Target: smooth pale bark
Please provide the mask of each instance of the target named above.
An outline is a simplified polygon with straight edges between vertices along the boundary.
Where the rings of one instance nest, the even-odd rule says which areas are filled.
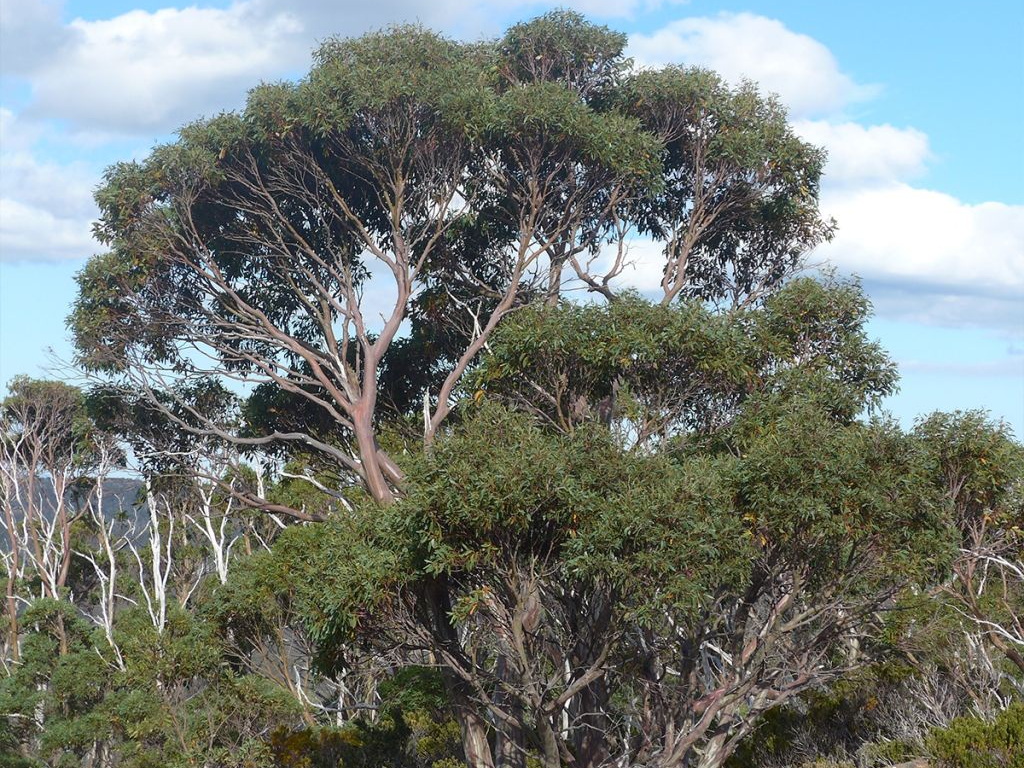
[[[472,705],[462,703],[455,706],[456,716],[459,723],[466,763],[469,768],[496,768],[494,759],[487,736],[487,725]]]

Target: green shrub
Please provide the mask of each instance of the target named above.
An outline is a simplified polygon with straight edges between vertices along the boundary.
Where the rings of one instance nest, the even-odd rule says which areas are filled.
[[[1015,703],[1001,713],[991,723],[972,717],[957,718],[947,728],[934,730],[928,737],[927,745],[936,763],[934,768],[1024,768],[1024,703]]]

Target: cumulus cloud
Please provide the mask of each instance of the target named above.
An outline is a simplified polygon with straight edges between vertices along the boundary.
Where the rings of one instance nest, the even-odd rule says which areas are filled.
[[[27,150],[38,138],[40,134],[39,126],[28,124],[18,120],[13,111],[0,106],[0,147],[7,152]]]
[[[80,258],[95,252],[96,246],[90,235],[90,220],[59,214],[39,206],[32,206],[7,198],[0,198],[0,260],[7,262],[27,260],[34,261],[51,261]]]
[[[311,49],[331,35],[353,36],[401,20],[447,29],[473,38],[483,32],[496,33],[494,8],[504,11],[536,5],[528,0],[503,0],[469,7],[459,0],[443,0],[425,5],[406,0],[385,0],[373,3],[335,5],[316,0],[241,0],[225,8],[190,7],[128,12],[109,19],[60,23],[58,5],[48,0],[27,0],[3,4],[6,73],[28,77],[33,97],[27,113],[35,117],[62,119],[78,132],[150,135],[166,133],[199,116],[241,106],[246,91],[258,82],[302,73],[308,64]],[[579,0],[568,5],[599,15],[625,15],[652,4],[649,0],[615,3],[604,0]]]
[[[1005,291],[1015,293],[1024,291],[1024,206],[1013,206],[1000,203],[965,204],[946,194],[902,184],[829,195],[822,206],[844,224],[835,240],[820,250],[830,258],[868,277],[890,274],[895,280],[908,279],[960,288],[974,287],[987,292]],[[994,253],[1005,257],[997,259],[990,258]]]
[[[922,175],[931,156],[927,134],[913,128],[899,128],[889,125],[866,126],[852,122],[830,122],[826,120],[801,120],[794,123],[794,131],[805,140],[828,151],[828,158],[824,178],[826,186],[840,186],[903,180]]]
[[[948,287],[930,287],[926,284],[896,282],[888,277],[881,281],[864,280],[864,288],[871,301],[876,315],[881,318],[926,326],[981,330],[1011,339],[1024,340],[1024,313],[1021,296],[980,295],[976,293],[952,290]],[[935,350],[936,355],[946,354],[946,350]]]
[[[300,62],[306,47],[298,41],[302,28],[297,20],[285,12],[255,18],[247,4],[239,4],[223,10],[207,8],[164,9],[154,12],[134,11],[103,21],[74,20],[69,27],[75,43],[37,67],[31,77],[33,99],[28,111],[32,116],[64,119],[77,129],[131,133],[162,133],[204,113],[240,105],[246,90],[260,79],[277,75],[286,67]]]
[[[74,33],[62,24],[60,17],[62,3],[52,0],[18,0],[11,2],[0,3],[0,69],[8,76],[32,71],[36,66],[55,56],[61,56],[65,50],[73,44]]]
[[[805,139],[828,150],[821,202],[824,215],[834,217],[840,226],[836,238],[813,254],[816,259],[826,259],[844,273],[855,273],[864,279],[880,315],[933,325],[987,327],[1015,334],[1024,333],[1024,206],[990,202],[967,204],[948,194],[909,183],[926,172],[931,153],[927,135],[913,128],[897,128],[889,125],[865,126],[853,122],[798,121],[794,128]]]
[[[382,0],[360,3],[332,3],[319,0],[245,0],[238,4],[244,7],[253,23],[260,23],[279,14],[284,10],[302,26],[302,39],[307,53],[312,46],[330,36],[351,36],[361,34],[369,30],[399,23],[421,24],[431,28],[447,30],[475,37],[481,33],[493,33],[496,21],[492,3],[467,3],[462,0],[436,0],[427,4],[411,0]],[[521,4],[521,0],[497,0],[517,5]]]
[[[715,70],[733,83],[746,79],[755,80],[766,90],[777,94],[794,116],[803,117],[836,113],[852,102],[869,98],[878,88],[858,84],[842,71],[828,48],[812,38],[792,31],[779,21],[748,13],[723,13],[713,17],[697,17],[680,19],[649,35],[631,35],[629,52],[640,66],[654,66],[672,63],[703,66]]]
[[[496,9],[505,12],[542,5],[531,0],[500,0],[469,6],[460,0],[439,0],[428,5],[406,0],[335,4],[318,0],[240,0],[225,8],[191,7],[129,12],[104,20],[60,22],[60,5],[52,0],[21,0],[3,4],[5,73],[29,77],[32,89],[31,116],[65,120],[78,132],[150,135],[169,132],[192,118],[241,106],[246,90],[260,81],[295,75],[306,68],[311,49],[330,35],[353,36],[401,20],[449,30],[469,37],[498,32]],[[577,0],[567,5],[601,16],[626,15],[661,4],[655,0]]]
[[[814,254],[826,258],[843,271],[862,275],[870,289],[880,314],[932,324],[994,327],[1014,333],[1024,332],[1024,206],[990,202],[972,205],[940,192],[917,188],[903,182],[826,192],[822,208],[841,225],[835,239]]]
[[[97,247],[91,238],[91,222],[97,215],[90,191],[97,180],[94,171],[84,163],[63,164],[44,160],[37,156],[34,146],[41,134],[39,127],[19,121],[10,110],[0,109],[0,207],[0,258],[4,261],[33,260],[54,260],[89,256]]]

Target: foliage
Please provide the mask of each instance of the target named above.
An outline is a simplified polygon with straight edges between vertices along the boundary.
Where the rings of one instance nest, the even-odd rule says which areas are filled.
[[[240,758],[260,752],[271,725],[294,718],[296,704],[263,678],[238,676],[221,669],[220,649],[201,620],[179,609],[173,611],[164,633],[157,634],[143,611],[127,611],[118,625],[117,643],[126,666],[119,669],[103,636],[78,616],[68,602],[43,600],[32,605],[21,620],[33,629],[24,640],[21,666],[0,683],[0,706],[23,728],[18,739],[24,744],[35,744],[32,751],[55,765],[77,765],[89,755],[117,754],[123,766],[190,765],[197,758],[217,760],[222,765],[255,765]],[[60,649],[56,632],[58,618],[70,644],[64,651]]]
[[[952,722],[948,728],[937,730],[929,737],[928,744],[940,768],[994,768],[998,767],[1017,768],[1024,764],[1024,705],[1018,702],[996,716],[990,724],[977,718],[961,718]]]
[[[409,668],[381,683],[381,697],[386,703],[386,713],[374,724],[362,719],[353,720],[344,726],[296,730],[277,729],[271,736],[270,743],[276,763],[284,768],[311,768],[341,765],[374,768],[385,765],[397,768],[427,766],[441,768],[462,764],[458,725],[451,716],[439,677],[430,670]]]
[[[621,89],[610,97],[616,105],[663,141],[664,184],[654,194],[637,201],[637,226],[665,244],[666,267],[661,285],[668,300],[678,295],[723,299],[738,305],[771,289],[796,265],[807,246],[832,237],[832,225],[817,216],[817,189],[825,153],[798,140],[787,124],[785,111],[775,98],[762,98],[751,82],[732,89],[714,72],[670,66],[659,70],[641,70],[626,78]]]
[[[23,445],[34,437],[45,446],[45,455],[32,456],[39,463],[29,468],[33,471],[44,472],[65,462],[84,465],[90,456],[89,437],[94,428],[86,412],[83,393],[77,388],[60,382],[31,379],[26,376],[16,376],[8,384],[8,395],[0,404],[4,432],[2,439],[16,452],[16,445]]]
[[[749,398],[812,399],[837,418],[848,422],[895,389],[895,368],[876,343],[867,340],[863,326],[868,310],[866,299],[856,283],[820,282],[807,278],[789,282],[759,308],[718,315],[696,301],[657,307],[632,294],[608,305],[563,305],[555,310],[536,307],[523,310],[502,327],[478,373],[476,388],[536,414],[562,431],[592,419],[621,422],[636,430],[628,438],[638,445],[671,437],[707,435],[734,419],[739,405]]]
[[[102,215],[96,234],[110,249],[81,271],[79,296],[70,320],[81,362],[193,434],[298,456],[385,503],[398,496],[401,476],[394,458],[379,450],[381,423],[396,414],[425,413],[424,442],[432,442],[453,409],[453,393],[507,315],[536,299],[556,304],[572,277],[597,294],[614,299],[629,230],[648,231],[667,242],[665,304],[680,295],[748,304],[775,290],[808,249],[829,235],[815,208],[821,153],[797,140],[778,105],[746,86],[735,91],[716,81],[693,112],[690,88],[704,89],[707,73],[666,69],[663,84],[627,74],[623,35],[587,23],[573,13],[556,12],[513,28],[499,41],[465,46],[413,26],[325,43],[316,55],[314,68],[301,83],[264,85],[252,91],[244,111],[194,123],[142,161],[115,165],[96,196]],[[217,410],[172,393],[207,378],[242,378],[256,389],[240,432],[224,429]],[[704,124],[716,128],[708,146],[680,146],[679,137]],[[362,302],[375,272],[385,279],[371,291],[382,303],[371,311]],[[612,265],[601,265],[598,253],[610,242],[620,250]],[[705,212],[708,221],[682,221],[688,207]],[[714,177],[707,187],[689,185],[690,174]],[[658,94],[659,115],[645,111],[650,92]],[[708,150],[712,167],[689,167]],[[731,276],[711,279],[716,268]]]
[[[787,310],[802,299],[804,327],[783,324],[772,305],[723,317],[686,304],[671,310],[628,297],[607,307],[567,306],[520,314],[500,332],[475,385],[477,404],[429,451],[407,458],[404,498],[386,508],[363,504],[319,527],[285,531],[275,550],[313,637],[327,649],[362,641],[386,655],[421,645],[442,661],[451,689],[510,725],[498,729],[555,762],[562,753],[593,761],[614,755],[614,744],[647,743],[654,754],[709,749],[713,727],[735,735],[723,753],[746,731],[753,715],[870,658],[866,645],[855,656],[843,650],[847,639],[872,633],[873,614],[906,584],[929,584],[951,561],[955,536],[919,444],[887,422],[854,422],[851,415],[892,382],[888,363],[861,335],[860,315],[818,309],[862,305],[845,285],[830,289],[797,283],[776,297]],[[660,421],[661,441],[636,440],[639,425],[660,414],[655,396],[682,391],[701,404],[713,403],[719,389],[732,398],[700,432],[682,415]],[[610,393],[608,380],[620,382],[621,406],[599,419],[595,400]],[[581,730],[555,730],[552,712],[565,705],[575,714]],[[736,695],[700,705],[718,689]],[[561,386],[556,399],[543,390]]]

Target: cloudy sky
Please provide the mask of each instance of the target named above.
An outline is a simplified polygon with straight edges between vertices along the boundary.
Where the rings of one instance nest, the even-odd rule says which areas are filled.
[[[1016,0],[823,3],[812,0],[690,0],[570,0],[561,4],[630,34],[630,54],[640,64],[684,63],[709,66],[733,81],[748,77],[781,96],[799,133],[830,152],[821,205],[840,223],[839,236],[813,257],[862,278],[877,311],[871,329],[901,365],[904,389],[886,405],[905,423],[930,410],[985,407],[1024,436],[1024,151],[1019,138],[1024,126],[1024,7]],[[396,22],[415,21],[467,40],[499,35],[507,25],[545,11],[549,4],[527,0],[359,0],[246,0],[173,4],[168,0],[2,0],[0,15],[0,383],[19,373],[46,375],[49,346],[61,358],[71,357],[63,321],[74,298],[73,275],[97,248],[89,233],[95,209],[90,195],[106,166],[116,160],[142,156],[187,120],[240,106],[247,89],[260,81],[300,77],[317,42],[333,35],[354,35]],[[640,243],[633,281],[641,288],[657,277]]]

